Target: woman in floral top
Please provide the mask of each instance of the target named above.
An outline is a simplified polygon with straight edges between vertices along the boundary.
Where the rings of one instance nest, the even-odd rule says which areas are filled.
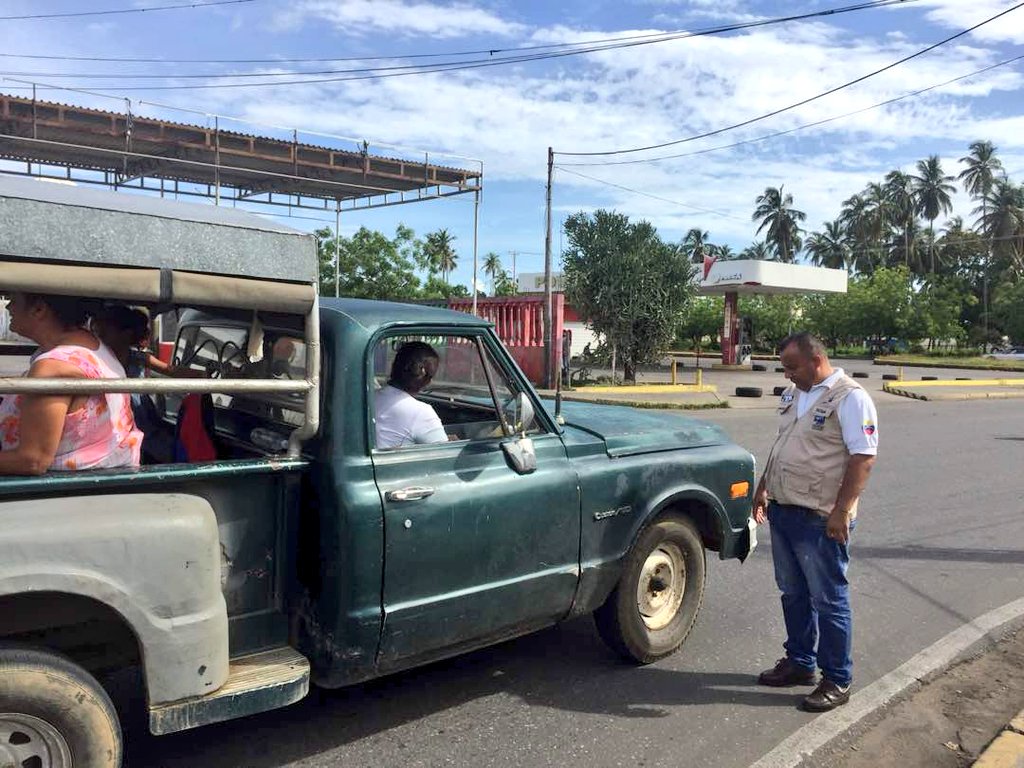
[[[0,475],[37,475],[45,472],[101,468],[135,467],[139,465],[141,434],[135,427],[128,394],[110,393],[91,395],[7,395],[0,404]],[[125,378],[124,370],[111,351],[90,332],[83,328],[87,315],[81,300],[69,297],[14,293],[9,306],[11,330],[38,343],[39,348],[26,375],[32,378]]]

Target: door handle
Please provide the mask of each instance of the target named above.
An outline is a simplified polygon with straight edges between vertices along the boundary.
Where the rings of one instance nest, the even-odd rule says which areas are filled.
[[[385,495],[386,500],[396,502],[412,501],[425,499],[435,493],[435,489],[431,487],[419,486],[413,486],[406,488],[388,491]]]

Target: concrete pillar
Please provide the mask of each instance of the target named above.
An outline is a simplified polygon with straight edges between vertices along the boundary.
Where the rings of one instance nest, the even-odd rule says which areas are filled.
[[[725,292],[722,338],[722,365],[738,365],[737,346],[737,340],[739,329],[738,302],[738,292]]]

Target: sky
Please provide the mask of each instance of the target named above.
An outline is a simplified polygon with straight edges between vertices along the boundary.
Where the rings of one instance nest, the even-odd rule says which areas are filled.
[[[812,231],[838,215],[842,201],[896,167],[912,173],[917,161],[936,153],[954,176],[972,140],[992,140],[1010,176],[1024,182],[1024,59],[878,108],[873,105],[965,76],[1024,54],[1024,6],[934,50],[842,90],[737,129],[655,150],[591,156],[569,153],[614,152],[688,139],[780,110],[884,67],[1017,5],[1016,0],[910,0],[890,6],[575,55],[444,72],[356,80],[335,70],[500,58],[503,54],[462,54],[628,37],[647,42],[654,33],[681,32],[823,11],[852,4],[855,0],[364,0],[250,0],[196,8],[159,9],[185,0],[0,0],[0,91],[24,95],[22,79],[92,91],[40,90],[40,98],[116,110],[129,98],[138,114],[206,124],[209,113],[224,116],[221,126],[270,136],[295,127],[303,140],[351,147],[356,144],[314,133],[368,141],[371,152],[425,151],[440,165],[484,164],[484,190],[479,211],[479,254],[495,251],[511,271],[513,251],[519,273],[542,270],[547,147],[556,150],[553,195],[556,265],[562,219],[574,212],[610,208],[653,223],[665,239],[677,241],[693,226],[739,251],[757,238],[753,201],[768,186],[785,186]],[[472,279],[473,198],[465,197],[343,214],[342,235],[364,226],[390,232],[401,222],[422,235],[444,226],[454,233],[459,260],[454,280],[469,285]],[[231,75],[326,70],[333,74],[242,79]],[[63,18],[10,19],[18,15],[104,12]],[[145,58],[153,61],[82,61],[40,57]],[[973,204],[960,194],[954,210],[969,220]],[[333,82],[273,85],[268,82],[334,78]],[[196,60],[258,59],[257,63],[201,63]],[[293,226],[311,230],[323,223],[293,218]],[[395,56],[363,61],[307,61]],[[815,128],[800,126],[839,117]]]

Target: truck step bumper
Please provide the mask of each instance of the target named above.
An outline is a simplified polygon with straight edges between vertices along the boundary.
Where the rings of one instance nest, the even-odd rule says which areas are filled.
[[[235,718],[254,714],[285,706],[303,698],[309,690],[310,670],[308,659],[290,647],[283,647],[231,659],[228,679],[219,689],[205,695],[152,706],[149,711],[151,734],[162,735]]]

